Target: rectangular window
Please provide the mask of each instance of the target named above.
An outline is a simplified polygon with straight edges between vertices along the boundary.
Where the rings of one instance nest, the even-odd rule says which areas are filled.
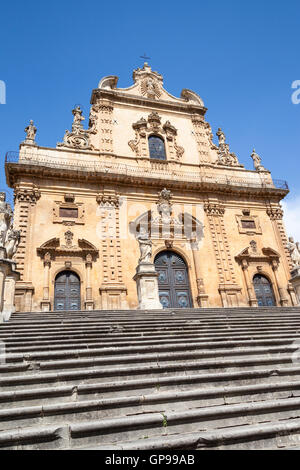
[[[60,207],[59,210],[59,216],[65,218],[78,218],[78,208],[72,208]]]
[[[242,228],[249,229],[256,229],[256,225],[254,220],[242,220],[241,223],[242,224]]]

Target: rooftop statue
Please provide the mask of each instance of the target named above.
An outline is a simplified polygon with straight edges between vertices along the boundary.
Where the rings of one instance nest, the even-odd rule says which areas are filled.
[[[32,120],[30,120],[30,122],[28,126],[24,129],[24,131],[26,134],[26,138],[24,142],[22,143],[29,145],[36,145],[35,138],[37,132],[37,128],[34,125],[34,121]]]
[[[254,166],[256,171],[266,171],[266,170],[261,164],[261,158],[256,152],[254,148],[251,156],[253,160]]]

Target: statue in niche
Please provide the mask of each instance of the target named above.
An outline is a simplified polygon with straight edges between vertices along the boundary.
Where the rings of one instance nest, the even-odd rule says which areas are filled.
[[[294,241],[293,237],[290,237],[289,240],[288,244],[287,242],[287,247],[289,251],[293,265],[293,269],[294,268],[300,267],[300,257],[299,244],[294,242]]]
[[[149,236],[149,234],[145,228],[146,227],[141,227],[139,232],[136,237],[136,238],[139,243],[140,253],[139,264],[144,263],[151,263],[152,249],[152,242]]]

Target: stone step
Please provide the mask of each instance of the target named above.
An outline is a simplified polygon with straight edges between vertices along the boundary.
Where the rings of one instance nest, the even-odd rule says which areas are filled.
[[[41,371],[46,370],[51,370],[91,368],[102,366],[103,370],[119,365],[128,365],[140,363],[142,357],[144,363],[155,366],[157,364],[161,365],[166,362],[186,365],[192,360],[196,362],[200,368],[222,367],[222,364],[230,364],[237,363],[234,367],[238,367],[239,362],[244,363],[248,361],[252,363],[255,359],[260,363],[271,360],[279,364],[289,363],[293,361],[293,353],[297,353],[299,349],[299,345],[261,347],[251,347],[223,349],[205,349],[201,351],[193,349],[188,343],[181,348],[176,346],[172,350],[171,346],[167,347],[164,353],[162,346],[160,349],[155,347],[141,348],[136,350],[128,348],[128,354],[121,354],[120,348],[109,348],[101,350],[97,349],[91,350],[78,350],[65,352],[18,354],[12,354],[8,353],[6,356],[6,363],[0,366],[0,373],[3,378],[6,373],[18,372],[22,370],[31,372],[32,369]]]
[[[116,444],[123,440],[130,440],[149,437],[158,437],[164,435],[187,432],[193,432],[210,431],[214,433],[222,428],[233,424],[237,426],[253,425],[272,420],[286,420],[289,424],[291,420],[299,420],[300,408],[300,398],[284,399],[234,405],[214,406],[178,411],[171,411],[147,413],[103,419],[93,420],[77,423],[70,422],[66,424],[62,423],[54,426],[35,426],[13,429],[0,432],[0,448],[4,449],[15,448],[19,450],[29,448],[43,448],[44,438],[48,441],[57,440],[57,448],[76,448],[96,444],[100,441],[102,445],[106,443]],[[46,410],[51,413],[50,405]]]
[[[200,385],[203,392],[217,394],[219,389],[228,401],[243,391],[245,386],[251,397],[257,393],[266,394],[273,392],[278,394],[282,391],[297,390],[300,382],[300,364],[299,367],[293,367],[278,369],[267,369],[247,370],[235,372],[229,372],[205,373],[189,375],[172,375],[134,380],[125,378],[111,382],[103,382],[85,383],[81,381],[75,385],[49,385],[42,388],[30,388],[30,383],[27,388],[3,392],[0,392],[0,408],[17,407],[21,404],[25,406],[57,402],[58,398],[62,397],[66,401],[79,401],[89,399],[112,397],[125,397],[131,395],[157,393],[161,391],[188,391]],[[216,387],[210,392],[211,387]]]
[[[283,440],[288,448],[299,447],[299,440],[293,441],[292,437],[300,435],[300,308],[243,309],[193,309],[143,312],[133,311],[54,312],[14,314],[9,322],[0,325],[0,339],[5,347],[6,356],[0,365],[0,449],[71,449],[92,447],[99,448],[160,448],[164,445],[174,449],[181,442],[189,448],[212,448],[265,445],[276,448],[282,432],[288,433]]]
[[[170,345],[182,345],[184,340],[188,340],[190,345],[199,344],[198,348],[212,348],[244,346],[271,345],[286,345],[295,343],[295,341],[298,337],[300,342],[300,333],[297,335],[267,335],[253,339],[249,339],[246,335],[235,338],[230,336],[226,342],[226,337],[217,338],[212,341],[205,338],[190,336],[181,336],[180,339],[174,339],[173,336],[163,337],[157,337],[160,339],[154,339],[150,340],[144,337],[132,340],[114,341],[106,339],[106,342],[102,339],[97,341],[88,339],[84,340],[76,340],[52,341],[50,345],[43,342],[37,342],[32,345],[32,342],[20,343],[17,346],[13,343],[5,342],[5,348],[7,353],[16,353],[25,354],[28,352],[61,351],[65,351],[77,349],[98,349],[114,347],[118,347],[126,350],[129,341],[132,347],[145,345],[149,346]]]
[[[160,335],[165,331],[169,335],[196,334],[206,336],[210,334],[213,336],[217,335],[232,334],[240,335],[243,334],[253,335],[257,334],[278,333],[282,332],[288,334],[299,334],[300,328],[295,328],[288,326],[287,327],[273,328],[268,327],[264,328],[258,328],[254,329],[250,328],[246,328],[232,329],[233,328],[203,329],[185,327],[179,330],[170,328],[164,329],[163,327],[156,330],[140,331],[136,330],[132,331],[113,331],[101,332],[97,329],[85,329],[85,336],[96,337],[106,335],[107,338],[125,337],[134,335],[138,337],[145,336],[150,337]],[[33,332],[9,334],[0,331],[0,341],[5,341],[7,338],[10,342],[17,341],[28,341],[38,339],[38,340],[55,338],[56,339],[61,338],[76,337],[81,334],[77,330],[71,330],[52,332],[41,331]]]
[[[107,450],[118,451],[128,451],[139,450],[152,451],[161,450],[170,453],[170,451],[205,450],[299,450],[300,436],[300,420],[295,419],[288,421],[275,421],[271,423],[261,423],[258,425],[253,425],[239,426],[235,428],[221,429],[205,432],[184,433],[178,434],[162,433],[160,437],[150,438],[147,436],[140,436],[137,440],[131,441],[124,441],[116,443],[108,443],[105,445],[97,445],[81,448],[81,450],[94,450],[103,451]]]
[[[116,417],[120,415],[156,412],[172,411],[205,407],[246,403],[300,397],[300,380],[284,382],[278,384],[264,382],[258,385],[233,386],[209,388],[195,388],[195,384],[188,390],[180,390],[176,389],[165,391],[156,388],[150,393],[141,395],[139,389],[135,394],[127,387],[128,396],[112,395],[112,389],[109,397],[104,398],[97,396],[96,387],[86,387],[70,388],[70,400],[66,400],[65,395],[63,401],[41,403],[37,396],[35,405],[9,406],[10,402],[6,403],[6,407],[2,405],[0,411],[0,430],[13,429],[20,426],[39,425],[45,425],[80,421],[86,418],[88,412],[89,419],[98,419]],[[93,392],[93,397],[85,398],[88,392]],[[36,395],[33,390],[32,395]]]
[[[61,361],[76,359],[77,363],[81,365],[81,360],[100,357],[104,361],[108,360],[110,361],[127,362],[135,361],[136,355],[143,354],[144,361],[161,360],[169,360],[172,353],[175,361],[180,353],[179,359],[184,358],[188,358],[228,356],[260,354],[287,353],[292,354],[298,350],[300,345],[291,340],[290,341],[280,340],[271,340],[259,341],[251,340],[249,341],[207,342],[190,341],[188,342],[177,342],[174,344],[166,342],[152,345],[137,345],[123,346],[103,345],[99,344],[98,347],[87,347],[79,349],[67,349],[63,351],[56,351],[54,347],[51,351],[42,351],[23,353],[18,353],[6,351],[5,361],[9,364],[14,363],[24,362],[28,363],[40,361],[56,361],[57,366]],[[157,353],[154,357],[152,353]]]
[[[108,377],[114,377],[115,380],[121,380],[125,377],[138,377],[142,378],[159,376],[161,374],[185,373],[187,370],[190,373],[196,373],[200,370],[206,372],[219,370],[219,371],[231,369],[234,370],[244,369],[246,367],[254,367],[257,369],[272,366],[277,369],[293,365],[291,355],[279,355],[274,357],[256,356],[241,358],[235,358],[214,360],[207,360],[171,362],[164,362],[159,364],[155,362],[145,365],[140,366],[141,359],[136,361],[136,365],[125,365],[112,367],[111,364],[92,367],[90,361],[90,367],[85,366],[81,369],[74,364],[74,369],[66,369],[61,372],[44,372],[49,367],[55,369],[55,363],[48,363],[43,369],[42,365],[37,366],[35,370],[28,364],[17,366],[15,371],[13,366],[1,366],[0,386],[3,390],[8,387],[10,390],[16,387],[24,387],[30,384],[37,386],[38,384],[51,383],[62,384],[66,382],[83,380],[87,383],[91,383],[95,380],[104,380]]]

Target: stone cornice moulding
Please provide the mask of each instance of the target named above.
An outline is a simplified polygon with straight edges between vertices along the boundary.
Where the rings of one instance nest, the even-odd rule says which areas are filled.
[[[90,103],[93,104],[97,104],[99,100],[105,98],[113,102],[118,103],[126,103],[132,105],[139,106],[145,108],[155,108],[155,110],[168,110],[182,112],[189,115],[194,114],[199,114],[203,116],[206,114],[207,108],[201,106],[192,102],[185,102],[179,103],[171,102],[164,100],[156,100],[141,96],[135,95],[130,95],[123,93],[119,91],[102,89],[96,89],[92,91]]]
[[[159,188],[167,185],[171,188],[177,188],[191,191],[193,190],[212,193],[246,195],[255,195],[263,199],[271,197],[278,198],[278,202],[288,194],[289,190],[274,187],[250,186],[244,186],[232,185],[215,181],[194,181],[186,179],[180,180],[170,172],[169,174],[165,174],[160,177],[154,176],[150,169],[142,175],[126,174],[117,172],[112,172],[108,165],[103,171],[88,171],[77,168],[48,167],[41,165],[32,165],[26,162],[21,164],[15,163],[6,163],[6,181],[9,187],[14,187],[18,182],[20,177],[40,177],[42,180],[45,176],[50,177],[74,181],[105,182],[109,182],[114,184],[119,183],[144,187],[146,186]]]

